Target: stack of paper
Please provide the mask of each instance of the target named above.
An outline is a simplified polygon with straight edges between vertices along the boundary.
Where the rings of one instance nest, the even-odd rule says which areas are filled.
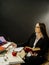
[[[2,45],[2,47],[6,48],[13,43],[9,42],[5,43],[7,44]]]

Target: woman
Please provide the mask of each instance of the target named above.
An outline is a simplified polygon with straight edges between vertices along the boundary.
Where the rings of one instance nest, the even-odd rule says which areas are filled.
[[[27,47],[34,48],[38,47],[39,49],[40,47],[40,51],[32,53],[32,51],[29,51],[26,56],[25,58],[25,62],[24,65],[29,65],[27,64],[34,65],[39,65],[45,61],[46,59],[46,57],[45,56],[48,50],[48,46],[49,40],[46,30],[46,27],[44,23],[37,23],[35,27],[35,33],[33,33],[27,42],[28,43],[26,43],[22,46],[25,46],[25,51]]]

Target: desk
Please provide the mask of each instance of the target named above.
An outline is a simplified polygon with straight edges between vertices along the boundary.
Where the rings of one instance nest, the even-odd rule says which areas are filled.
[[[0,61],[0,65],[16,65],[14,64],[19,65],[21,64],[19,63],[24,63],[24,61],[18,54],[16,55],[18,56],[14,57],[11,52],[7,52],[9,53],[5,54],[5,57],[7,57],[6,62],[3,55],[3,60],[5,61],[1,62]],[[1,60],[1,59],[0,58],[0,60]]]
[[[14,65],[15,64],[24,63],[24,62],[20,56],[15,56],[17,57],[11,56],[13,55],[9,53],[8,55],[7,53],[7,57],[8,57],[6,61],[0,62],[0,65],[9,65],[13,64]],[[4,56],[3,59],[4,61]],[[0,59],[2,60],[1,57]]]
[[[5,53],[6,55],[4,55],[2,56],[3,58],[0,57],[0,61],[2,59],[3,61],[0,62],[0,65],[15,65],[15,64],[17,65],[21,63],[24,63],[24,60],[22,58],[25,55],[21,56],[21,53],[18,53],[17,56],[14,57],[14,56],[12,56],[12,52],[14,48],[12,45],[13,42],[9,42],[7,44],[2,45],[2,47],[5,47],[8,52],[7,54]],[[5,61],[5,57],[6,57],[6,61]],[[21,56],[21,57],[20,56]]]
[[[7,54],[8,59],[6,60],[10,63],[8,64],[14,64],[19,63],[17,64],[22,63],[24,63],[24,59],[23,61],[21,57],[17,55],[16,57],[12,56],[12,54],[10,53]]]

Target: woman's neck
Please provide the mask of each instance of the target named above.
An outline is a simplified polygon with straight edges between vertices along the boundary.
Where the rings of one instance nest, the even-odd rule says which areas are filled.
[[[36,33],[36,38],[40,39],[41,38],[43,37],[43,34],[41,33]]]

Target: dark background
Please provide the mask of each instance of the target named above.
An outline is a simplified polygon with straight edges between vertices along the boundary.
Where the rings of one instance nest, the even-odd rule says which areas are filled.
[[[40,0],[42,1],[38,0],[40,1],[36,0],[32,1],[34,0],[0,0],[0,35],[4,35],[7,40],[12,41],[17,43],[18,42],[25,42],[30,36],[34,30],[34,27],[37,22],[43,22],[46,24],[48,35],[49,33],[49,1],[45,0]]]

